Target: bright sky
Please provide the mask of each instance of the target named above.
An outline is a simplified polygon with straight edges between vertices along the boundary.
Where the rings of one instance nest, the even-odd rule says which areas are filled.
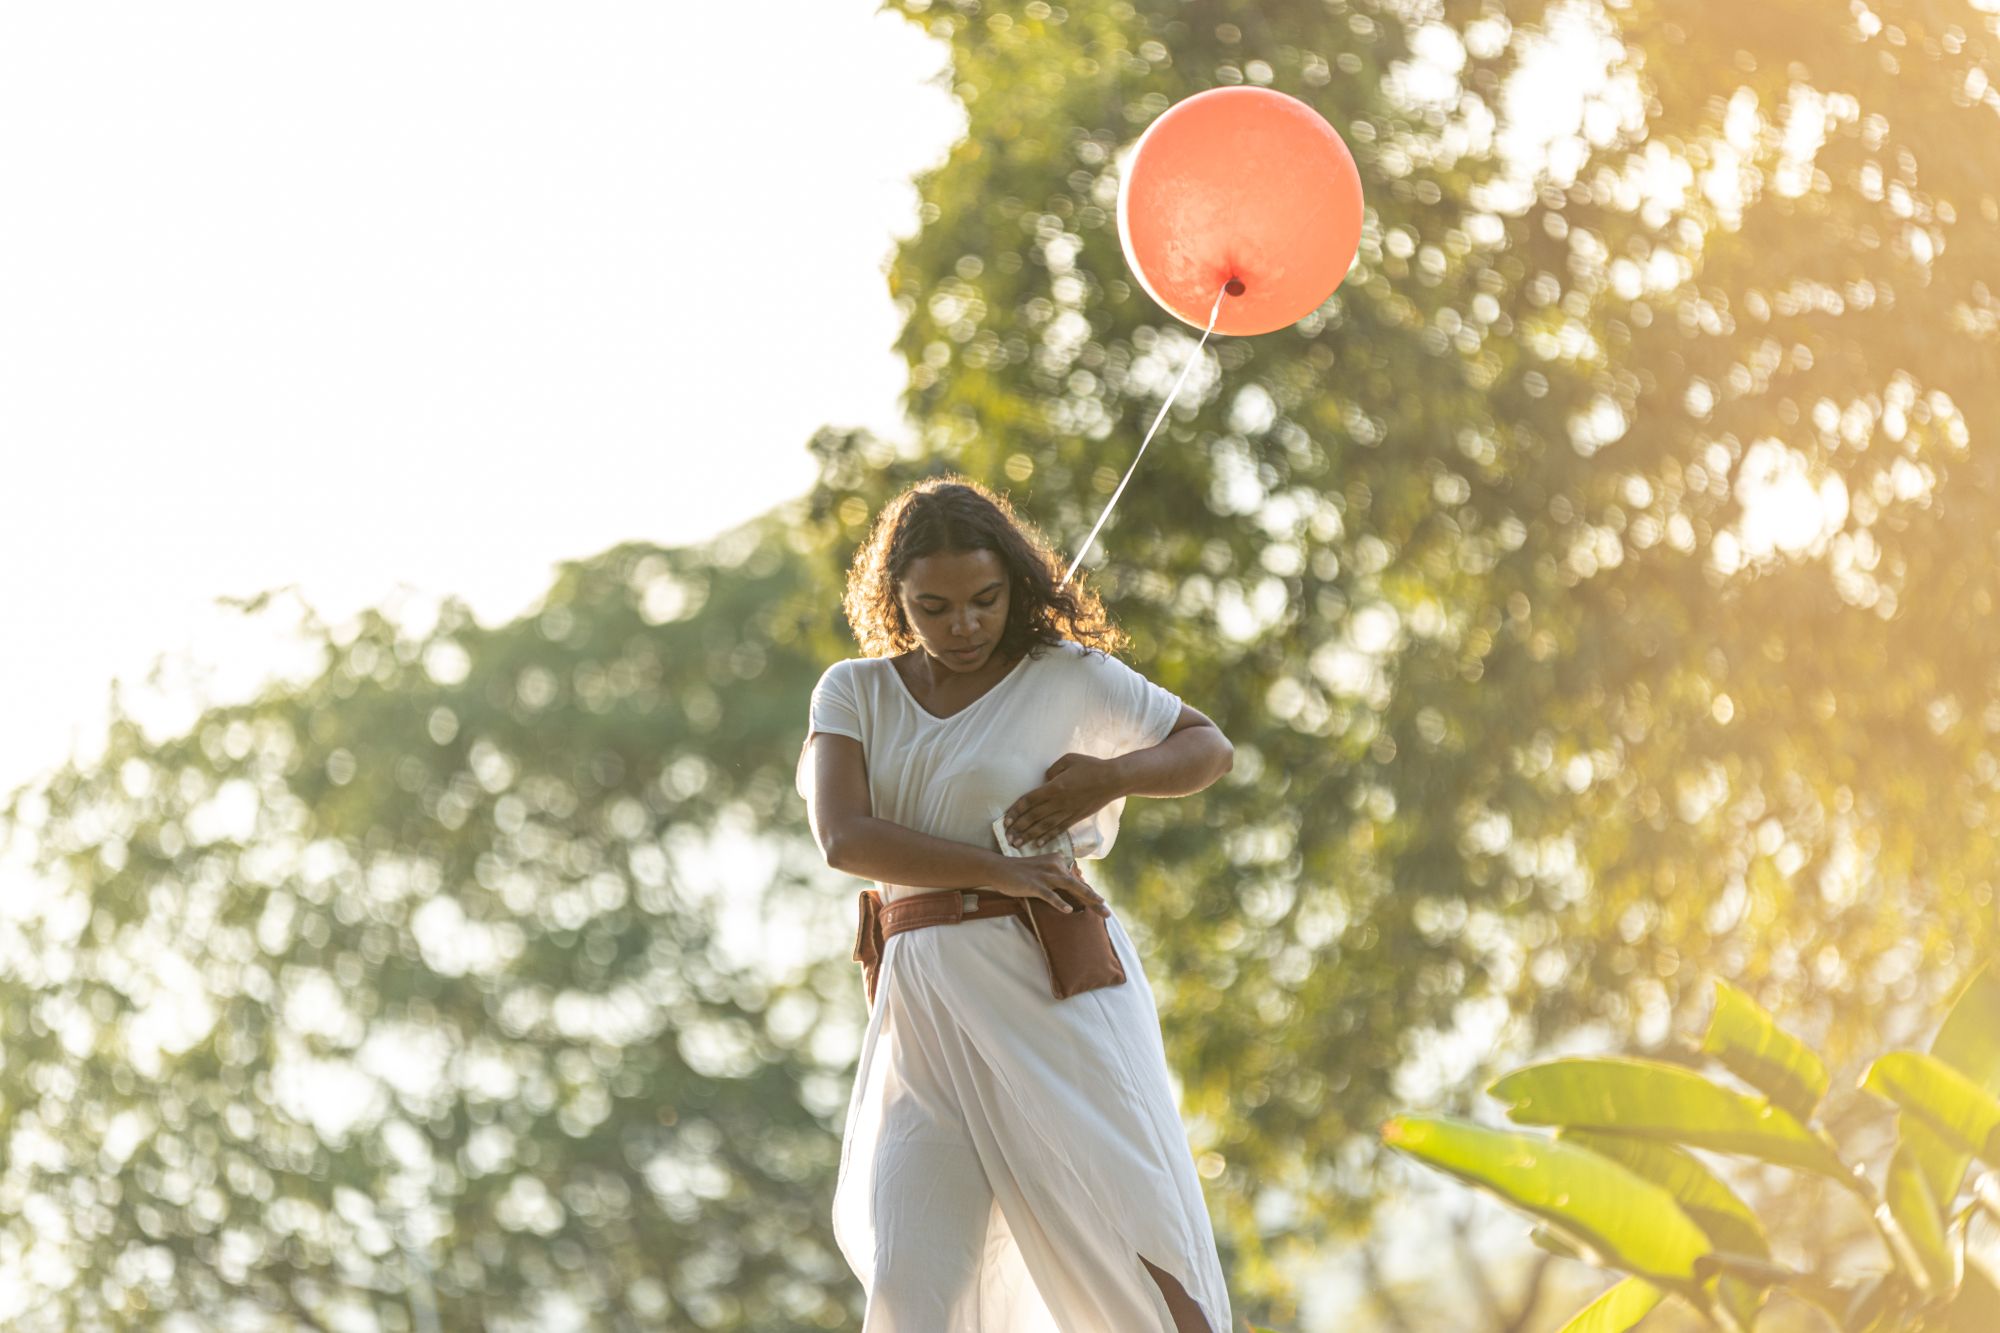
[[[12,6],[0,11],[0,177],[8,182],[7,244],[0,248],[0,593],[0,794],[100,736],[110,681],[140,682],[159,653],[212,667],[207,689],[241,693],[282,662],[278,635],[215,609],[214,599],[290,584],[336,622],[369,605],[460,595],[489,623],[514,616],[546,588],[554,561],[588,556],[622,540],[695,541],[809,487],[808,435],[823,423],[904,434],[895,400],[906,374],[882,269],[896,236],[916,227],[913,174],[939,160],[964,127],[963,111],[938,84],[946,50],[868,0],[776,0],[757,9],[612,1],[584,6],[361,1],[330,8],[259,4]],[[187,722],[186,676],[127,702],[159,732]]]
[[[329,10],[230,2],[166,8],[123,2],[0,9],[0,175],[9,183],[8,237],[0,258],[0,735],[0,794],[100,739],[111,680],[156,737],[184,729],[201,696],[242,697],[286,661],[285,614],[250,622],[214,602],[292,584],[331,621],[380,604],[417,623],[441,594],[462,596],[489,624],[513,617],[545,590],[553,565],[629,539],[695,541],[804,491],[813,479],[806,438],[822,424],[906,434],[894,402],[905,376],[882,268],[896,237],[915,228],[914,173],[936,162],[965,127],[963,111],[938,82],[946,50],[868,0],[775,0],[749,25],[738,8],[606,1],[587,8],[366,0]],[[1638,114],[1636,92],[1604,77],[1616,45],[1578,21],[1530,47],[1495,140],[1502,154],[1566,179],[1594,141]],[[1410,100],[1452,102],[1466,49],[1499,49],[1506,23],[1490,18],[1459,32],[1427,24],[1395,79]],[[1813,487],[1774,452],[1769,472],[1812,511]],[[1771,535],[1745,532],[1741,559],[1774,545]],[[170,667],[156,687],[134,689],[161,655]],[[1812,541],[1814,521],[1775,544]]]

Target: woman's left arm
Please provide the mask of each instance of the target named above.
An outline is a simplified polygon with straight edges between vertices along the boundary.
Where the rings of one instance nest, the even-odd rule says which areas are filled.
[[[1211,719],[1184,703],[1181,714],[1167,737],[1156,745],[1122,754],[1108,761],[1116,775],[1118,795],[1159,797],[1187,795],[1205,789],[1233,768],[1233,746]]]
[[[1179,796],[1201,791],[1233,767],[1233,746],[1211,720],[1183,703],[1181,715],[1167,737],[1155,745],[1106,759],[1073,752],[1061,756],[1046,770],[1046,782],[1016,800],[1004,815],[1007,834],[1016,846],[1033,845],[1091,816],[1110,803],[1126,796]]]

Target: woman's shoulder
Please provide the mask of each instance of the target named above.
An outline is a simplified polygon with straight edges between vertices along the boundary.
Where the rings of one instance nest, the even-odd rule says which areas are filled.
[[[1069,687],[1094,693],[1103,690],[1113,678],[1131,670],[1108,650],[1063,637],[1041,646],[1048,665],[1045,670],[1049,679],[1067,682]]]
[[[1092,645],[1087,645],[1062,636],[1049,645],[1045,645],[1053,659],[1088,669],[1112,663],[1118,663],[1119,659],[1108,650]]]
[[[1052,656],[1068,660],[1080,660],[1105,656],[1104,650],[1083,644],[1064,636],[1060,636],[1051,642],[1037,645],[1037,649],[1048,652]]]
[[[866,688],[871,681],[874,668],[871,664],[885,659],[870,657],[853,657],[836,660],[823,669],[816,689],[832,688],[859,691]]]

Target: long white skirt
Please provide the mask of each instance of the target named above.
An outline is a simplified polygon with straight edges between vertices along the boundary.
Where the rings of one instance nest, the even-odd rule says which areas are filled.
[[[1173,1316],[1141,1257],[1171,1275],[1202,1308],[1213,1333],[1232,1329],[1226,1286],[1196,1172],[1170,1083],[1155,1002],[1139,958],[1115,911],[1107,920],[1127,981],[1054,1000],[1041,953],[1025,923],[1015,917],[988,918],[904,931],[887,938],[848,1110],[833,1215],[836,1241],[869,1295],[863,1333],[1174,1333]]]

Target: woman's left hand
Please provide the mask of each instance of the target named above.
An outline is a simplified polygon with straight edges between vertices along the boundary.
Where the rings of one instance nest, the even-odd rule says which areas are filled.
[[[1034,845],[1088,818],[1121,796],[1115,762],[1077,753],[1065,753],[1046,770],[1047,781],[1016,800],[1004,814],[1011,841],[1017,846]]]

